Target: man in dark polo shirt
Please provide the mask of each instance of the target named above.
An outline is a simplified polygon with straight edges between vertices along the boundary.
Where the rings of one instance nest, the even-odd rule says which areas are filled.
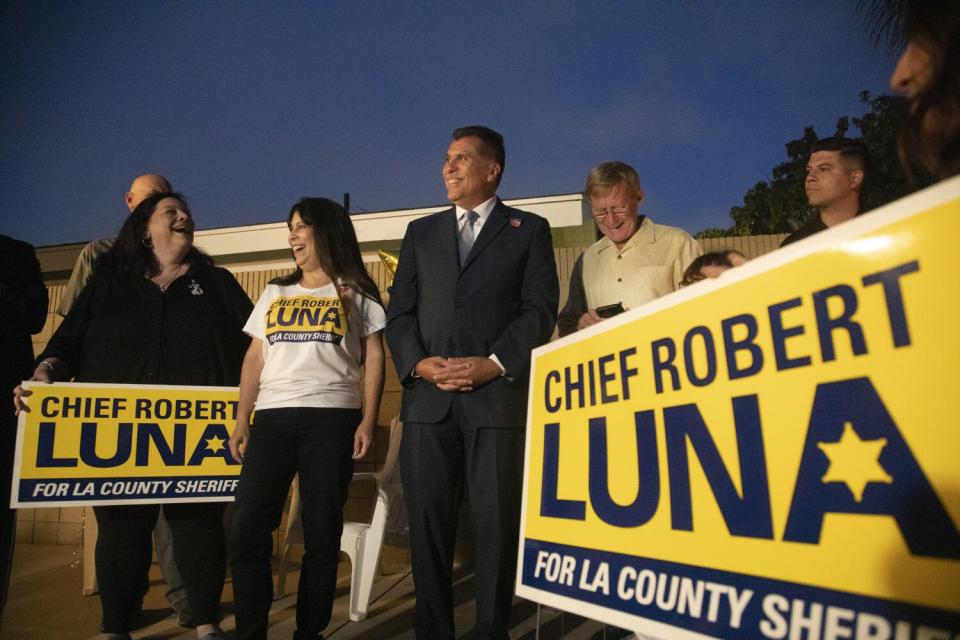
[[[785,238],[781,246],[790,244],[853,218],[861,212],[861,191],[866,175],[868,160],[866,148],[861,142],[841,137],[832,137],[819,140],[812,145],[807,167],[804,187],[810,206],[817,208],[817,213],[805,224]]]

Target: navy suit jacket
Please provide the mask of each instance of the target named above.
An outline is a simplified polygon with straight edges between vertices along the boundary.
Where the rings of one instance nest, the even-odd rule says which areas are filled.
[[[524,428],[531,350],[549,340],[555,326],[559,299],[559,287],[549,224],[543,217],[506,206],[499,199],[479,234],[462,269],[459,264],[457,219],[454,208],[411,222],[405,234],[390,298],[386,336],[403,388],[402,420],[435,424],[446,416],[456,396],[461,404],[461,420],[471,427]],[[428,356],[488,356],[494,353],[506,370],[506,375],[470,392],[447,392],[437,389],[436,384],[411,375],[418,361]]]

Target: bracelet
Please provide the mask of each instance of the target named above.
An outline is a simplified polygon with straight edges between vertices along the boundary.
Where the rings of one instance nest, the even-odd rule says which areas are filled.
[[[42,366],[46,368],[48,372],[52,374],[54,370],[54,367],[52,363],[47,360],[42,360],[38,365],[38,366]]]

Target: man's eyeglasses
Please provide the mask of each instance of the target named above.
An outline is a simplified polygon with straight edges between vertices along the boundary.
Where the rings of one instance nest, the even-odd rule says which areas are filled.
[[[631,215],[635,215],[634,210],[629,207],[608,207],[603,209],[593,209],[592,212],[593,217],[598,220],[602,220],[611,217],[618,219],[623,219]]]

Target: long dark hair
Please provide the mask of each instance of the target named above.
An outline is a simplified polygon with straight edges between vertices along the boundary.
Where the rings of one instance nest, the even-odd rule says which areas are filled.
[[[337,285],[349,287],[377,303],[382,304],[379,290],[364,266],[354,228],[349,216],[345,209],[334,201],[324,198],[303,198],[291,207],[287,220],[287,224],[289,228],[294,214],[299,214],[302,221],[313,230],[314,246],[321,268]],[[291,274],[274,279],[271,283],[287,286],[299,283],[303,275],[302,269],[298,266]]]
[[[960,173],[960,71],[960,3],[956,0],[860,0],[861,8],[866,10],[868,25],[877,41],[886,41],[890,49],[898,49],[911,42],[929,55],[931,62],[931,78],[929,84],[912,100],[898,138],[901,163],[909,177],[915,177],[910,162],[916,160],[939,180]]]
[[[187,208],[187,202],[182,194],[174,192],[158,192],[148,196],[136,207],[122,226],[111,251],[103,257],[102,262],[110,265],[119,271],[128,274],[153,276],[160,272],[160,268],[152,249],[146,241],[148,223],[159,202],[167,198],[175,198]],[[186,261],[192,265],[205,264],[212,264],[212,259],[192,246],[186,257]]]
[[[930,85],[917,96],[909,112],[907,121],[900,134],[901,147],[907,155],[913,155],[938,178],[944,179],[960,172],[960,3],[956,0],[941,0],[922,2],[914,0],[906,2],[905,28],[907,37],[930,54],[933,73]],[[936,122],[934,127],[924,126],[924,119],[931,119]]]

